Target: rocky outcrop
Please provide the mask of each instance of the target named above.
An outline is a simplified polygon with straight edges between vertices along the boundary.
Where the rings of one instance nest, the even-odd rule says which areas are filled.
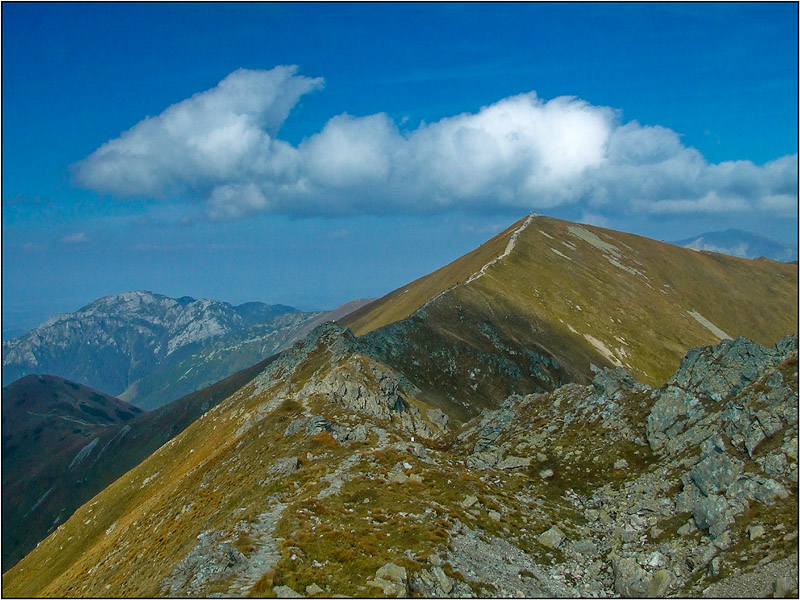
[[[510,398],[497,411],[489,411],[463,429],[457,439],[467,455],[466,466],[492,474],[523,458],[529,461],[527,473],[547,486],[556,481],[560,490],[573,485],[562,497],[583,515],[585,526],[569,518],[570,530],[554,526],[533,538],[540,547],[561,551],[565,563],[552,573],[570,573],[580,595],[618,594],[627,597],[661,597],[676,593],[696,595],[708,579],[741,575],[740,562],[750,560],[749,554],[741,555],[737,542],[744,538],[760,547],[781,547],[782,534],[770,538],[760,522],[741,521],[749,514],[766,514],[784,502],[797,503],[797,338],[788,337],[769,350],[742,338],[691,351],[666,385],[654,390],[637,382],[622,369],[597,369],[592,386],[566,385],[552,393]],[[481,505],[473,495],[460,504],[467,510]],[[781,524],[793,539],[797,530],[797,521]],[[781,554],[765,554],[759,566],[781,558]]]
[[[342,404],[354,411],[382,420],[395,421],[408,431],[427,438],[434,438],[440,435],[442,428],[432,429],[418,408],[408,400],[409,394],[402,389],[399,378],[388,369],[363,356],[352,355],[333,368],[323,378],[310,380],[302,389],[301,394],[305,396],[320,395],[330,402]],[[446,429],[446,420],[439,416],[438,421]]]
[[[378,588],[381,590],[385,597],[406,598],[409,593],[409,583],[406,569],[390,562],[377,570],[374,578],[367,580],[367,585]]]
[[[655,390],[641,384],[622,369],[598,369],[590,385],[566,384],[551,392],[510,396],[448,434],[441,432],[434,406],[393,369],[360,352],[358,342],[343,328],[328,324],[273,362],[249,385],[213,408],[192,427],[115,485],[133,491],[132,510],[113,513],[122,527],[109,523],[105,504],[89,506],[42,544],[52,550],[79,531],[94,531],[93,548],[114,546],[114,570],[97,555],[72,569],[82,577],[48,589],[95,595],[134,560],[140,566],[161,560],[161,593],[169,595],[310,595],[462,597],[648,597],[716,595],[726,591],[792,594],[797,534],[797,344],[790,338],[767,350],[739,340],[692,352],[672,379]],[[148,532],[159,528],[158,555],[142,543]],[[196,540],[190,528],[199,522],[214,524]],[[120,588],[113,593],[133,595],[142,588]],[[195,453],[199,440],[214,440]],[[27,574],[40,564],[24,562]],[[184,457],[170,465],[165,456]]]
[[[213,582],[228,578],[245,568],[247,561],[246,557],[229,543],[219,541],[222,536],[219,532],[205,532],[198,535],[198,542],[174,570],[172,574],[161,582],[161,594],[171,597],[180,596],[198,596],[203,594],[207,586]]]
[[[723,341],[719,346],[695,349],[689,352],[676,373],[664,388],[653,393],[655,402],[647,419],[648,442],[667,461],[681,453],[695,449],[690,468],[681,477],[683,490],[677,498],[677,512],[691,512],[696,525],[720,544],[729,544],[724,534],[737,515],[743,513],[753,501],[769,504],[788,497],[789,493],[779,479],[797,482],[797,398],[796,367],[777,368],[797,359],[796,338],[787,337],[781,340],[771,349],[766,349],[743,338]],[[763,440],[780,436],[782,443],[760,455],[756,452]],[[793,381],[783,381],[787,374]]]

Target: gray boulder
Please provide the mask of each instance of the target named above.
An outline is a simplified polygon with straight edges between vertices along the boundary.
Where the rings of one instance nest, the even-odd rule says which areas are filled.
[[[289,475],[299,469],[300,464],[298,457],[286,457],[276,460],[274,465],[270,468],[269,473],[284,476]]]
[[[401,598],[409,596],[409,583],[406,569],[390,562],[378,569],[374,578],[367,580],[367,585],[381,589],[386,597],[394,597]]]
[[[565,535],[556,524],[549,529],[537,537],[537,541],[541,544],[549,548],[555,549],[559,547],[565,538]]]
[[[304,596],[300,594],[290,587],[283,585],[278,586],[274,586],[273,591],[277,598],[303,598]]]

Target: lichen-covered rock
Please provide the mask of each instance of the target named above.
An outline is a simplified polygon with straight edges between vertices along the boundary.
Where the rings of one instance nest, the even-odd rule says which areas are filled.
[[[448,430],[449,418],[447,414],[438,409],[428,409],[426,413],[429,420],[445,434]]]
[[[565,538],[565,535],[557,525],[554,525],[549,529],[537,537],[539,543],[546,547],[554,549],[559,547]]]
[[[505,470],[519,469],[521,468],[530,466],[531,461],[530,457],[508,456],[495,465],[498,469]]]
[[[647,597],[649,579],[647,574],[632,558],[626,557],[616,557],[612,559],[612,567],[614,574],[614,589],[622,597],[628,598]]]
[[[621,367],[599,369],[592,364],[592,370],[596,373],[592,381],[592,385],[595,398],[601,397],[607,400],[618,400],[623,394],[627,394],[638,391],[645,391],[650,388],[633,378],[631,374]]]
[[[274,586],[272,590],[277,598],[303,598],[304,596],[296,591],[292,588],[283,584],[278,586]]]
[[[741,461],[725,453],[719,452],[706,457],[690,472],[690,476],[695,485],[699,488],[702,494],[706,496],[724,491],[735,481],[744,468]]]
[[[177,565],[169,576],[163,579],[160,585],[162,594],[173,597],[180,596],[202,596],[208,585],[216,581],[226,579],[246,566],[247,558],[239,551],[228,543],[220,542],[222,536],[220,532],[212,532],[208,531],[198,535],[198,541],[185,558]]]
[[[378,569],[373,579],[367,580],[367,585],[380,588],[386,597],[394,597],[401,598],[409,596],[409,585],[407,573],[405,568],[390,562]]]
[[[735,340],[723,340],[718,345],[691,349],[686,355],[676,373],[670,378],[669,383],[685,390],[692,390],[695,394],[719,401],[726,397],[736,393],[759,378],[765,369],[770,366],[781,352],[777,347],[771,351],[758,344],[740,336]]]
[[[281,476],[286,476],[299,469],[300,464],[298,457],[287,457],[285,458],[281,458],[275,461],[274,465],[270,468],[269,473]]]

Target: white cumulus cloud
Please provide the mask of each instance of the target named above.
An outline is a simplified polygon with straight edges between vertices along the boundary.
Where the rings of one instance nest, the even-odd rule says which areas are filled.
[[[797,214],[797,156],[785,156],[761,166],[746,160],[710,164],[696,149],[684,145],[676,132],[664,127],[622,122],[620,111],[567,96],[545,101],[532,92],[502,99],[473,113],[459,114],[403,132],[384,112],[360,117],[344,114],[332,117],[320,131],[294,146],[278,138],[280,128],[302,95],[323,88],[323,79],[298,75],[296,67],[283,66],[267,71],[237,70],[213,88],[169,107],[157,117],[146,118],[72,167],[77,182],[86,188],[120,197],[187,198],[203,202],[211,218],[236,218],[261,211],[293,215],[404,212],[420,213],[451,209],[488,211],[513,208],[542,209],[575,204],[597,221],[617,213],[674,214],[761,211],[783,216]]]

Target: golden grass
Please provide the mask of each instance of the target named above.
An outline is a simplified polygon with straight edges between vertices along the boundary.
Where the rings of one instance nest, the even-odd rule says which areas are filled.
[[[449,440],[438,443],[441,465],[424,464],[392,446],[372,452],[359,445],[342,446],[326,431],[313,436],[283,436],[287,422],[307,407],[334,420],[347,414],[345,408],[315,400],[285,400],[239,436],[244,418],[268,401],[285,380],[257,396],[251,383],[239,397],[227,399],[89,502],[35,550],[2,577],[5,596],[157,596],[160,583],[195,545],[199,533],[210,529],[223,532],[242,552],[250,552],[256,541],[236,526],[237,522],[254,522],[275,495],[288,505],[276,527],[282,558],[252,589],[253,596],[268,596],[279,582],[302,592],[313,582],[334,594],[367,595],[378,590],[364,587],[377,568],[392,560],[413,572],[426,556],[445,547],[454,520],[481,528],[487,535],[509,536],[507,523],[521,510],[515,495],[521,489],[554,511],[577,519],[560,493],[568,488],[587,493],[602,481],[622,482],[631,474],[612,468],[616,458],[625,457],[632,472],[648,468],[652,458],[647,448],[616,441],[613,455],[600,422],[580,424],[553,435],[548,447],[583,448],[583,458],[566,461],[551,453],[522,477],[502,472],[491,485],[462,465]],[[536,220],[518,240],[517,250],[472,284],[458,288],[443,306],[431,306],[432,325],[479,344],[475,323],[491,322],[501,339],[520,348],[545,349],[578,373],[599,356],[583,336],[570,333],[567,324],[613,346],[613,334],[627,339],[631,368],[655,381],[672,373],[685,347],[714,341],[711,333],[684,312],[694,309],[730,334],[744,333],[758,340],[796,329],[797,266],[707,255],[620,233],[612,240],[648,279],[623,271],[566,231],[567,223],[549,219]],[[473,272],[504,249],[510,229],[461,264],[452,263],[401,298],[395,295],[355,318],[361,332],[413,309],[424,297]],[[340,493],[321,500],[314,497],[327,484],[321,481],[352,452],[358,459]],[[306,360],[285,376],[297,390],[326,364],[328,353],[311,350]],[[282,480],[269,480],[269,469],[279,457],[299,456],[302,468]],[[386,483],[389,471],[408,460],[424,482]],[[555,241],[540,234],[539,228],[558,240],[575,240],[572,267],[564,268],[565,259],[550,251]],[[546,408],[532,404],[525,415],[534,429],[546,424]],[[480,497],[481,506],[465,509],[459,504],[468,494]],[[550,465],[557,474],[542,484],[537,470]],[[530,515],[530,530],[538,534],[548,526]],[[458,330],[457,309],[469,316],[467,325]],[[498,522],[487,515],[493,508],[504,514]],[[714,296],[726,295],[719,310]],[[601,236],[613,234],[585,226]],[[790,503],[797,510],[795,490]],[[542,552],[534,542],[531,552]]]
[[[522,224],[520,220],[476,249],[443,267],[400,288],[346,316],[339,322],[353,331],[355,335],[359,336],[409,316],[433,297],[458,283],[463,282],[492,259],[503,253],[513,231]]]
[[[645,238],[586,225],[581,226],[620,248],[623,265],[639,270],[643,275],[635,275],[612,264],[600,251],[569,232],[570,223],[548,218],[538,218],[519,236],[515,251],[487,271],[485,276],[453,291],[449,302],[465,314],[484,315],[506,338],[534,348],[543,346],[574,373],[588,373],[588,362],[611,366],[584,337],[585,333],[601,341],[637,378],[652,385],[663,383],[676,369],[682,356],[692,347],[718,343],[720,339],[689,315],[694,310],[732,336],[742,335],[769,347],[783,335],[797,331],[798,266],[770,261],[755,261],[711,253],[702,253]],[[573,260],[567,260],[551,251],[554,247]],[[576,245],[576,251],[562,245],[562,241]],[[450,318],[449,328],[458,327]]]

